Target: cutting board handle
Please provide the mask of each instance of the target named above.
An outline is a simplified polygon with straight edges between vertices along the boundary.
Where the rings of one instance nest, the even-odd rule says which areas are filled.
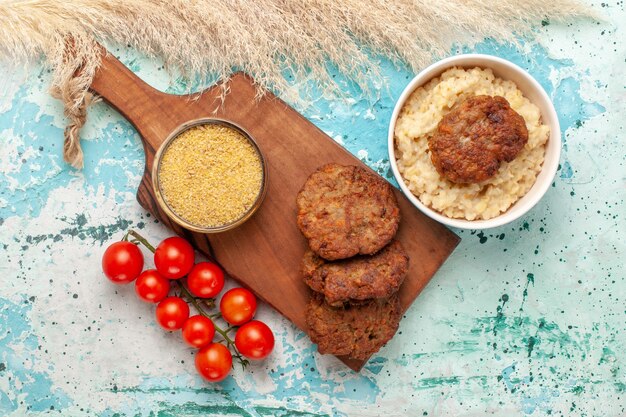
[[[146,148],[150,147],[152,152],[156,151],[160,145],[166,138],[182,121],[168,110],[177,102],[183,100],[187,96],[176,96],[164,93],[150,86],[142,80],[103,47],[101,64],[95,75],[90,89],[104,99],[134,125],[141,137]]]

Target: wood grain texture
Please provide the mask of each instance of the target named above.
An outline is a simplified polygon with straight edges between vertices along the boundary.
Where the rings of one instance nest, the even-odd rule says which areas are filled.
[[[142,138],[146,155],[146,167],[137,195],[139,203],[174,232],[190,240],[199,251],[219,263],[231,277],[247,287],[304,331],[308,331],[305,318],[305,310],[310,294],[299,272],[300,262],[307,245],[296,224],[296,195],[308,176],[321,165],[330,162],[366,166],[297,112],[269,92],[259,100],[251,78],[241,73],[234,74],[226,85],[211,87],[198,96],[174,96],[157,91],[142,81],[110,54],[106,54],[93,82],[92,90],[100,95],[132,123]],[[151,172],[155,152],[168,135],[184,122],[202,117],[219,117],[240,125],[254,137],[267,160],[269,184],[267,196],[258,212],[242,226],[224,233],[209,235],[190,232],[168,219],[156,201],[152,187]],[[419,212],[400,191],[396,190],[402,216],[397,238],[401,241],[411,258],[409,273],[399,292],[404,311],[408,308],[459,242],[459,237]],[[358,371],[366,362],[340,358],[351,368]],[[230,90],[222,104],[221,98],[223,86]]]

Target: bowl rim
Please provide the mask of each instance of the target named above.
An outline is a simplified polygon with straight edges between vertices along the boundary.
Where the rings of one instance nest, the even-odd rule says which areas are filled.
[[[268,169],[266,160],[258,144],[249,132],[234,122],[216,117],[205,117],[186,121],[173,130],[161,144],[158,149],[154,157],[153,161],[151,174],[152,184],[156,199],[160,207],[171,220],[186,229],[196,232],[207,234],[219,233],[233,229],[248,220],[260,207],[267,193],[268,175]],[[258,195],[254,202],[250,207],[241,217],[227,224],[211,227],[203,227],[192,223],[184,219],[171,208],[163,195],[158,178],[160,165],[163,155],[167,149],[180,134],[196,126],[209,124],[214,125],[221,125],[235,130],[241,134],[251,143],[259,157],[262,169],[262,178],[261,187]]]
[[[493,55],[472,53],[455,55],[445,58],[430,65],[418,73],[406,86],[397,100],[389,123],[388,136],[388,152],[391,169],[402,191],[412,204],[429,217],[448,226],[463,229],[475,230],[488,229],[501,226],[514,221],[524,215],[536,205],[548,190],[556,174],[559,163],[562,144],[559,119],[551,99],[539,82],[525,70],[517,65],[505,59]],[[492,69],[489,64],[497,63],[524,78],[547,105],[541,114],[543,123],[550,125],[550,134],[546,148],[546,156],[550,146],[556,149],[554,157],[549,160],[545,159],[534,183],[531,188],[504,212],[493,218],[485,220],[468,220],[447,217],[424,204],[410,191],[398,169],[395,153],[395,128],[397,119],[401,110],[409,96],[418,88],[424,85],[434,78],[439,76],[446,70],[453,67],[472,68],[478,67]],[[525,200],[524,207],[515,214],[511,214],[510,210],[526,196],[531,197]],[[545,171],[549,175],[539,182],[539,176]],[[468,61],[483,61],[479,63],[467,64]]]

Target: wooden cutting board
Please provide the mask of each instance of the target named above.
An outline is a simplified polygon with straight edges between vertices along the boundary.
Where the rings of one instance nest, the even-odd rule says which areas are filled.
[[[229,92],[222,104],[221,95],[223,85],[212,86],[200,95],[179,96],[163,93],[146,84],[109,53],[104,52],[103,61],[90,88],[101,96],[131,122],[141,136],[145,151],[145,170],[137,195],[140,204],[174,232],[188,239],[200,252],[219,263],[232,278],[248,288],[304,331],[308,332],[304,311],[311,293],[299,273],[300,262],[307,244],[296,225],[296,196],[307,177],[321,165],[331,162],[364,166],[362,162],[344,149],[300,114],[269,92],[258,100],[253,79],[242,73],[234,74],[226,86]],[[269,188],[266,198],[258,212],[243,225],[231,231],[209,235],[190,232],[168,219],[157,203],[152,186],[151,173],[155,152],[168,135],[184,122],[204,117],[217,117],[231,121],[243,127],[255,138],[268,163]],[[407,309],[459,242],[459,237],[420,212],[396,189],[402,219],[397,237],[410,255],[410,271],[400,291],[402,307]],[[352,370],[359,371],[366,361],[356,361],[341,357]]]

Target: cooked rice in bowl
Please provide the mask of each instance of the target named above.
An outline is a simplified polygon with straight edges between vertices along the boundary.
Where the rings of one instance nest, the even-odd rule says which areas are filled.
[[[469,69],[454,67],[415,90],[403,105],[395,125],[395,151],[398,168],[408,188],[424,204],[450,218],[473,220],[494,218],[504,212],[529,191],[533,185],[542,167],[550,131],[547,125],[542,124],[540,109],[526,98],[513,82],[497,78],[490,69],[475,68]],[[428,143],[428,138],[434,134],[441,119],[457,104],[474,95],[503,96],[512,108],[524,118],[528,132],[528,142],[513,161],[502,163],[496,175],[483,182],[474,184],[456,184],[447,180],[438,173],[430,158]]]

